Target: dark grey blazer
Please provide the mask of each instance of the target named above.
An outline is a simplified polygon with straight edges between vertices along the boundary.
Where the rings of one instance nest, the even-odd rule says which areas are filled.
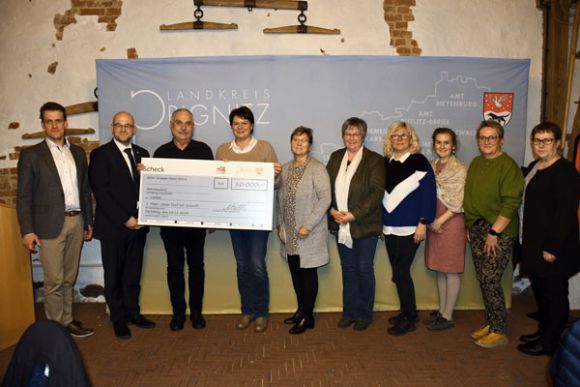
[[[63,190],[55,163],[45,140],[33,146],[25,149],[21,152],[18,163],[17,215],[19,220],[21,235],[34,233],[41,239],[52,239],[57,237],[61,231],[64,223],[65,202]],[[70,143],[70,149],[76,165],[80,204],[85,228],[93,223],[91,192],[88,179],[88,164],[86,159],[85,150]]]
[[[385,165],[383,156],[365,147],[363,151],[362,159],[352,178],[349,189],[348,202],[349,211],[355,216],[355,220],[350,223],[350,230],[353,240],[382,235],[382,200],[385,189]],[[346,148],[342,148],[332,153],[327,164],[327,168],[331,183],[332,197],[331,208],[336,208],[335,183]],[[328,226],[331,233],[336,234],[338,230],[338,225],[329,214],[328,219]]]

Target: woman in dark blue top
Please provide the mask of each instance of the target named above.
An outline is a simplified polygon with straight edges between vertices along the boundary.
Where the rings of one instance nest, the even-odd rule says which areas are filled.
[[[395,121],[388,129],[384,138],[385,170],[386,181],[383,202],[383,230],[387,252],[392,268],[392,280],[395,284],[400,301],[400,313],[388,320],[393,326],[388,329],[389,334],[399,336],[415,330],[418,319],[413,281],[409,271],[419,245],[426,237],[426,226],[434,220],[436,207],[436,189],[435,176],[428,160],[419,152],[420,146],[417,136],[412,126],[402,121]]]

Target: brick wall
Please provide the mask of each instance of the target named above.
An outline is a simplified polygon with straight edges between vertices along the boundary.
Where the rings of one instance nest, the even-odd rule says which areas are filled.
[[[391,39],[390,40],[390,45],[395,48],[397,53],[402,56],[419,56],[421,53],[421,49],[416,41],[413,37],[412,31],[409,30],[409,22],[414,20],[414,16],[411,7],[416,5],[414,0],[384,0],[383,9],[384,7],[384,17],[386,22],[389,27]]]
[[[117,26],[116,19],[121,15],[122,9],[122,0],[71,0],[71,8],[64,12],[64,14],[56,14],[53,20],[56,31],[56,36],[57,40],[62,40],[63,38],[64,29],[69,25],[77,22],[75,16],[98,16],[98,23],[105,23],[108,31],[115,31]]]
[[[0,202],[11,205],[16,205],[16,200],[17,176],[16,168],[0,168]]]
[[[3,203],[11,205],[16,205],[17,177],[17,169],[14,167],[10,168],[0,168],[0,203]],[[100,145],[98,141],[91,141],[78,137],[68,137],[67,139],[72,143],[81,147],[84,149],[88,158],[91,151]],[[9,157],[12,160],[17,160],[21,150],[24,147],[16,147],[14,153],[10,153]]]

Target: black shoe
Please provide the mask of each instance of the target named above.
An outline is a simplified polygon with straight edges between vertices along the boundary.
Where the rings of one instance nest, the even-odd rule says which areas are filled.
[[[342,317],[337,324],[338,327],[341,328],[347,328],[351,326],[351,325],[355,323],[355,320],[347,317]]]
[[[442,316],[439,311],[431,311],[433,312],[429,313],[428,317],[423,320],[422,323],[427,326],[428,326],[436,322]]]
[[[535,356],[547,355],[550,356],[552,355],[553,351],[545,349],[539,342],[530,342],[523,344],[519,344],[517,347],[518,350],[523,353],[528,355]]]
[[[286,324],[296,324],[302,320],[303,316],[302,310],[300,307],[291,317],[287,318],[283,321]]]
[[[436,320],[429,325],[427,327],[428,330],[433,331],[442,331],[448,329],[453,328],[455,324],[453,320],[448,320],[442,316],[439,316]]]
[[[399,324],[395,325],[392,327],[388,328],[387,332],[391,335],[396,336],[401,336],[416,330],[416,321],[407,319],[406,317],[403,317]]]
[[[173,315],[169,325],[171,330],[174,331],[179,331],[183,329],[184,327],[185,316],[183,315]]]
[[[524,343],[530,343],[539,341],[541,335],[539,331],[537,331],[531,334],[525,335],[520,336],[520,341]]]
[[[201,312],[193,312],[190,317],[191,322],[194,329],[202,329],[206,327],[206,322]]]
[[[396,315],[389,318],[388,321],[389,323],[393,325],[397,325],[401,323],[404,318],[405,320],[405,316],[401,311],[400,313]],[[419,318],[418,319],[418,315],[416,315],[409,319],[407,319],[414,323],[418,322]]]
[[[117,338],[124,339],[128,339],[131,337],[131,333],[126,323],[122,321],[115,321],[117,322],[113,322],[113,325],[114,333]]]
[[[360,320],[356,320],[355,325],[354,323],[353,329],[357,331],[363,331],[367,329],[370,326],[371,322],[371,321]]]
[[[393,325],[397,325],[403,318],[404,316],[402,312],[401,312],[396,315],[389,318],[388,321],[389,323]]]
[[[540,314],[537,310],[536,312],[531,312],[526,314],[527,317],[534,320],[539,321],[540,319]]]
[[[154,328],[156,326],[155,322],[152,321],[144,317],[143,315],[139,314],[130,319],[130,324],[137,326],[141,328],[150,329]]]
[[[314,319],[312,316],[306,317],[308,316],[303,316],[289,331],[290,334],[300,334],[304,332],[308,329],[310,329],[314,328]]]

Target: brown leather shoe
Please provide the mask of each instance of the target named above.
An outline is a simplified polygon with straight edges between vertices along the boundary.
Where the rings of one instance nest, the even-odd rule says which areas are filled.
[[[241,321],[237,322],[236,327],[237,329],[242,330],[248,328],[248,327],[251,323],[251,322],[255,320],[255,317],[251,315],[243,315]]]
[[[256,332],[260,333],[265,331],[268,325],[268,318],[266,317],[258,317],[256,320],[255,332]]]
[[[355,322],[355,320],[348,317],[342,317],[337,324],[337,327],[342,328],[347,328],[354,324]]]
[[[363,331],[367,329],[370,326],[371,322],[371,321],[360,320],[356,320],[354,324],[353,329],[357,331]]]

